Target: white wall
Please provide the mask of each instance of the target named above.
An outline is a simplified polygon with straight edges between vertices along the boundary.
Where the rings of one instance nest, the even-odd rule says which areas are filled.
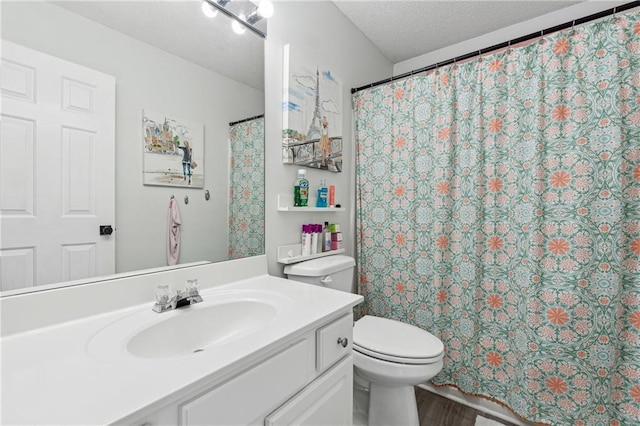
[[[166,265],[166,223],[169,198],[173,194],[178,198],[183,225],[180,263],[203,260],[227,260],[228,123],[263,113],[264,109],[263,93],[228,79],[201,67],[74,14],[50,3],[38,2],[2,2],[2,38],[114,76],[116,80],[116,270],[120,272]],[[142,186],[142,163],[141,121],[143,109],[166,113],[170,116],[205,124],[205,188],[212,192],[210,201],[204,201],[204,189],[195,189]],[[189,196],[189,205],[182,201],[185,195]]]
[[[300,242],[301,225],[307,223],[337,222],[342,226],[347,254],[354,254],[354,172],[355,153],[352,134],[352,114],[350,89],[383,78],[391,73],[392,65],[366,37],[330,2],[275,2],[275,13],[268,23],[268,35],[265,47],[265,101],[266,183],[266,250],[270,275],[282,275],[283,267],[276,262],[276,246]],[[283,165],[281,161],[281,144],[283,85],[283,48],[288,42],[293,49],[304,50],[308,56],[312,56],[324,67],[328,67],[343,83],[343,161],[344,169],[342,173],[334,173],[312,169],[306,169],[312,192],[316,190],[320,179],[325,179],[328,185],[336,185],[336,201],[348,209],[343,213],[296,213],[276,211],[276,194],[291,194],[298,167],[291,165]]]
[[[609,1],[587,1],[520,23],[447,47],[397,63],[393,66],[393,75],[399,75],[473,52],[549,28],[603,11],[629,2],[627,1],[611,0]]]

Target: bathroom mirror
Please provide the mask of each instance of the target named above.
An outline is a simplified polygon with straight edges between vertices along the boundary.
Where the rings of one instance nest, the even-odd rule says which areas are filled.
[[[202,261],[221,261],[229,259],[229,224],[234,218],[229,214],[230,123],[264,114],[264,39],[248,30],[236,35],[232,28],[232,20],[220,12],[213,19],[204,15],[201,1],[1,1],[1,39],[108,75],[115,77],[115,219],[112,237],[115,241],[115,273],[128,273],[167,265],[167,246],[168,208],[172,197],[178,204],[181,234],[179,264]],[[143,111],[153,111],[161,116],[182,119],[201,127],[203,138],[202,164],[197,165],[205,180],[201,188],[182,186],[153,186],[143,184]],[[25,269],[25,259],[17,259],[13,265],[9,250],[2,246],[2,277],[11,270]],[[49,288],[51,283],[83,279],[85,271],[75,271],[71,268],[57,279],[40,283]],[[238,15],[254,8],[253,2],[233,1],[227,7]],[[38,290],[37,273],[33,272],[33,284],[19,288],[21,292]],[[266,19],[253,25],[266,34]],[[263,174],[264,164],[254,164],[254,172]],[[3,292],[19,290],[9,283]],[[263,138],[252,145],[265,147]],[[34,174],[41,173],[39,164],[35,164]],[[264,252],[264,245],[253,254]],[[265,201],[252,199],[253,204]]]

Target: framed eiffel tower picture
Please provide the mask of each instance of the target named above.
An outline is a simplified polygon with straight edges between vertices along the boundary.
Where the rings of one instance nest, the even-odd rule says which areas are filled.
[[[331,70],[323,67],[305,56],[303,51],[293,50],[288,43],[284,48],[284,74],[282,152],[283,163],[336,172],[342,172],[342,152],[343,148],[342,127],[342,83]]]

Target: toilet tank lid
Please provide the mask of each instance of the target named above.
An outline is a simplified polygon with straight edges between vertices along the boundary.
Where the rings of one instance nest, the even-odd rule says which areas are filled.
[[[329,274],[346,270],[355,266],[355,260],[351,257],[343,255],[332,255],[325,257],[319,258],[285,266],[284,273],[288,275],[305,276],[312,276],[310,277],[323,276]]]

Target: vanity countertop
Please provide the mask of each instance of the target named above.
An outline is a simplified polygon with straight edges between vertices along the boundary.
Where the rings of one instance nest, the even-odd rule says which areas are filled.
[[[249,336],[196,353],[170,358],[140,358],[129,355],[124,345],[127,335],[121,338],[110,353],[96,353],[92,341],[115,323],[140,321],[140,326],[165,319],[165,315],[180,315],[184,309],[160,314],[151,311],[152,302],[49,327],[9,336],[1,339],[2,362],[1,424],[77,424],[88,425],[120,423],[144,409],[156,409],[173,402],[184,395],[258,361],[276,347],[284,339],[316,327],[338,312],[346,312],[362,301],[362,296],[335,291],[267,275],[260,276],[208,289],[202,293],[205,303],[230,292],[247,295],[255,292],[256,301],[262,292],[273,292],[282,301],[281,310],[268,326]]]

